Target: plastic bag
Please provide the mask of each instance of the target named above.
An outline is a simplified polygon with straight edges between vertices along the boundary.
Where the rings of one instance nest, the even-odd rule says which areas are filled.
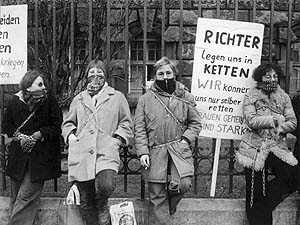
[[[134,209],[133,203],[131,201],[128,201],[124,202],[110,206],[111,225],[137,225]]]
[[[85,223],[82,218],[80,214],[79,208],[80,206],[80,195],[78,189],[76,185],[72,185],[72,186],[69,191],[67,196],[63,202],[58,207],[58,213],[57,211],[58,219],[57,224],[62,225],[85,225]]]

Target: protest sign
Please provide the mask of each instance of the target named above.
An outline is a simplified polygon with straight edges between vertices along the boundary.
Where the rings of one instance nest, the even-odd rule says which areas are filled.
[[[197,29],[193,70],[192,85],[191,91],[195,98],[197,104],[197,108],[201,116],[202,126],[201,136],[208,137],[226,139],[240,139],[246,130],[243,126],[242,106],[244,95],[249,92],[250,88],[254,86],[255,82],[252,78],[252,71],[260,64],[263,38],[264,25],[255,23],[225,20],[202,18],[198,19]]]
[[[14,5],[10,6],[1,6],[0,9],[0,84],[18,84],[20,80],[27,70],[27,5]]]
[[[198,18],[195,49],[192,83],[192,87],[191,91],[195,98],[197,104],[197,108],[201,117],[202,127],[201,136],[208,137],[217,138],[215,147],[213,169],[210,195],[212,198],[215,194],[216,181],[221,143],[221,139],[240,139],[245,132],[244,120],[242,113],[242,105],[245,93],[246,95],[255,84],[252,76],[253,70],[260,64],[263,40],[264,25],[255,23],[225,20],[202,18]]]

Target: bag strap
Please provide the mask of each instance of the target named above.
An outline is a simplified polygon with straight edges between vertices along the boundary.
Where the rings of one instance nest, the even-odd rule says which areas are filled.
[[[181,123],[178,119],[168,107],[162,100],[154,91],[150,90],[150,91],[154,96],[161,104],[171,116],[177,124],[178,124],[182,131],[184,131],[184,129]]]
[[[17,131],[15,131],[13,136],[15,136],[21,129],[22,128],[23,128],[26,123],[32,118],[35,113],[37,109],[36,107],[31,113],[23,122],[16,130]]]

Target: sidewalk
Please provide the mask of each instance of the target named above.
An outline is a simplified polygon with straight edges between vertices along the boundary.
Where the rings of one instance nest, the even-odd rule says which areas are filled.
[[[174,225],[248,225],[245,214],[245,199],[212,199],[208,198],[200,199],[184,198],[179,204],[175,218]],[[278,206],[274,212],[273,225],[292,225],[296,224],[298,213],[297,207],[299,202],[299,198],[288,198]],[[62,199],[60,198],[42,198],[39,212],[34,225],[57,225],[57,217],[56,215],[57,207],[60,203]],[[119,203],[126,200],[133,201],[136,213],[136,217],[139,225],[148,225],[147,214],[148,216],[148,201],[144,201],[139,199],[131,199],[113,198],[115,199],[110,199],[109,204]],[[7,225],[9,210],[9,197],[0,197],[0,225]]]

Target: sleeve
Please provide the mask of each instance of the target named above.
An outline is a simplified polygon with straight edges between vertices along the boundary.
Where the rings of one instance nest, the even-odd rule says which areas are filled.
[[[78,99],[75,97],[72,101],[70,105],[69,110],[64,119],[62,125],[62,135],[64,139],[65,143],[68,143],[68,137],[71,133],[75,133],[78,123],[77,117],[77,113]]]
[[[202,128],[200,115],[196,107],[196,103],[192,94],[186,92],[188,97],[189,104],[187,104],[188,108],[187,123],[187,128],[184,132],[182,136],[182,138],[184,138],[188,139],[189,143],[193,144],[194,143],[196,138],[198,137],[200,133]]]
[[[295,130],[294,129],[293,134],[297,137],[299,137],[300,135],[300,98],[298,97],[294,97],[292,101],[293,110],[294,110],[296,118],[297,118],[297,126]]]
[[[14,132],[16,131],[17,127],[14,121],[13,116],[13,106],[16,105],[13,100],[12,98],[8,103],[8,106],[4,112],[3,118],[2,121],[2,131],[3,133],[8,135],[8,137],[12,137]]]
[[[146,125],[144,109],[145,105],[144,98],[145,97],[141,96],[138,101],[135,114],[135,127],[134,131],[135,145],[138,157],[143,156],[141,155],[149,154],[148,142],[148,138],[146,129]]]
[[[124,95],[120,93],[119,102],[119,116],[118,127],[114,134],[119,136],[124,140],[126,145],[130,144],[129,143],[129,139],[132,138],[133,134],[133,127],[132,122],[131,115],[128,103]]]
[[[256,111],[255,105],[255,101],[250,101],[248,94],[247,96],[246,94],[243,103],[243,115],[245,119],[245,121],[248,127],[252,129],[268,129],[275,128],[275,124],[272,115],[258,115]]]
[[[286,133],[292,132],[296,129],[297,125],[297,121],[293,107],[290,99],[288,95],[285,96],[284,109],[283,115],[285,118],[285,122],[281,124],[281,126],[285,132]]]
[[[42,137],[46,139],[47,140],[57,139],[61,134],[61,130],[62,118],[63,118],[61,110],[55,97],[51,95],[50,97],[49,95],[49,125],[47,126],[41,127],[40,130],[42,134]]]

